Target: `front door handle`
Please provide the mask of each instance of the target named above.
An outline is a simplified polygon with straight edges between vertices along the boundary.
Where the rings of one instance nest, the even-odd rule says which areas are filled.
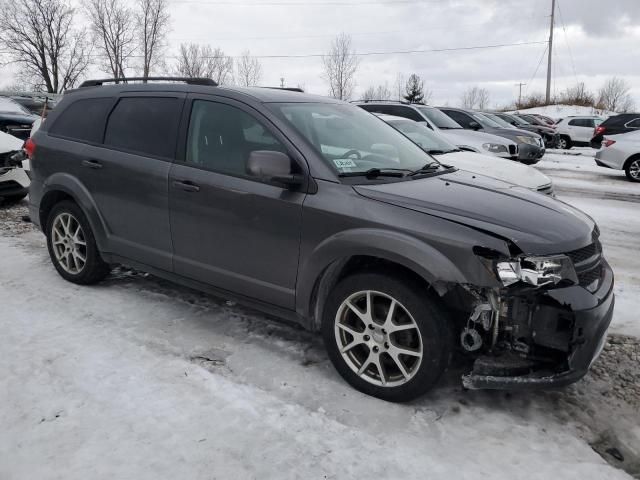
[[[101,169],[103,166],[99,161],[95,160],[84,160],[81,162],[82,166],[94,169]]]
[[[172,183],[173,187],[178,188],[184,191],[189,192],[198,192],[200,191],[200,187],[194,183],[189,181],[173,181]]]

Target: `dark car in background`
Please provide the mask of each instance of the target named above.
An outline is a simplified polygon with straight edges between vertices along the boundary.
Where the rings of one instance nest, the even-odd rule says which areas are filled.
[[[542,137],[545,144],[545,148],[558,148],[560,137],[554,129],[541,120],[528,115],[521,115],[498,112],[485,112],[495,121],[501,120],[507,124],[514,127],[536,133]]]
[[[77,284],[93,284],[105,278],[114,264],[124,264],[191,287],[246,304],[321,332],[329,357],[339,374],[358,390],[391,401],[409,401],[431,388],[448,367],[454,350],[464,351],[473,363],[462,381],[469,388],[517,389],[570,384],[584,376],[602,348],[614,310],[613,273],[602,253],[596,222],[574,207],[515,185],[441,164],[402,133],[359,107],[332,99],[277,89],[221,87],[207,79],[183,79],[187,83],[137,84],[102,86],[104,81],[93,81],[67,94],[27,144],[33,174],[28,204],[32,221],[44,231],[52,264],[64,279]],[[80,290],[74,289],[68,301],[71,309]]]
[[[510,139],[518,144],[519,150],[518,161],[529,165],[537,163],[544,154],[545,150],[544,141],[540,135],[522,129],[510,128],[505,127],[485,116],[482,113],[467,109],[447,107],[437,107],[444,113],[450,117],[464,128],[470,130],[480,131]]]
[[[8,98],[22,106],[32,114],[38,116],[47,116],[50,111],[55,107],[56,100],[45,97],[33,95],[15,95]]]
[[[640,130],[640,113],[626,113],[610,117],[595,127],[593,137],[590,142],[590,146],[597,149],[601,148],[604,135],[605,136],[617,135],[630,132]]]
[[[0,97],[0,131],[10,134],[20,139],[25,140],[29,138],[30,133],[33,122],[36,120],[37,116],[34,115],[21,105],[8,97]]]

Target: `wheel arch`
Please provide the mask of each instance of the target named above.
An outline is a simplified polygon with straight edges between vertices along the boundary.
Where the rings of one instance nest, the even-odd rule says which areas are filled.
[[[631,162],[635,160],[640,159],[640,153],[635,153],[625,160],[624,164],[622,169],[625,170],[629,166]]]
[[[68,174],[58,173],[49,178],[46,183],[39,205],[39,219],[42,230],[46,232],[46,227],[48,216],[55,205],[64,200],[71,200],[79,206],[85,215],[92,229],[99,250],[104,252],[107,239],[107,231],[106,226],[90,194],[81,182],[74,177]]]
[[[317,330],[320,325],[324,301],[331,290],[339,280],[356,271],[376,270],[393,271],[422,284],[426,290],[430,288],[440,296],[446,294],[452,285],[465,283],[464,275],[454,263],[433,247],[409,235],[381,230],[367,229],[357,229],[332,236],[318,246],[301,267],[298,278],[298,287],[296,297],[296,308],[299,314],[308,321],[307,327],[312,330]]]

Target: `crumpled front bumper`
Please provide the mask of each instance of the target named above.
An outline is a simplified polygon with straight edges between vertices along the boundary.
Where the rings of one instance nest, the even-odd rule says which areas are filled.
[[[613,291],[613,272],[607,263],[603,261],[604,274],[598,290],[593,293],[582,287],[575,286],[546,291],[542,294],[555,305],[555,309],[564,315],[571,314],[573,319],[573,325],[570,333],[569,346],[565,361],[550,368],[548,364],[538,369],[534,363],[527,373],[516,375],[504,375],[484,374],[476,369],[468,375],[463,376],[463,385],[470,389],[507,389],[511,390],[559,387],[573,383],[584,377],[601,352],[606,340],[606,334],[613,315],[615,301]]]

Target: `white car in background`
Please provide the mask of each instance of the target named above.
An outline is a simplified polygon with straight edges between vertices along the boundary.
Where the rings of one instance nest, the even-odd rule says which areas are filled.
[[[489,154],[497,157],[517,160],[519,155],[518,145],[513,141],[503,137],[483,132],[465,129],[448,116],[436,108],[427,105],[385,101],[366,101],[364,102],[354,102],[360,107],[374,114],[383,114],[403,118],[422,123],[445,138],[452,144],[463,150]]]
[[[627,177],[630,181],[640,182],[640,131],[632,132],[618,135],[604,136],[602,143],[602,147],[596,154],[596,163],[597,165],[614,169],[624,170]]]
[[[28,188],[30,184],[30,180],[25,170],[20,166],[14,164],[13,159],[15,154],[21,152],[24,141],[17,138],[4,132],[0,132],[0,200],[3,202],[15,202],[24,198],[28,193]]]
[[[558,144],[558,148],[563,149],[569,149],[573,146],[589,146],[591,140],[594,134],[595,128],[602,123],[605,119],[595,116],[570,116],[559,120],[556,124],[556,131],[560,136]]]
[[[440,162],[470,172],[499,179],[506,182],[524,187],[537,192],[553,196],[553,185],[551,179],[533,167],[488,155],[461,150],[451,143],[441,134],[428,128],[424,124],[403,118],[387,115],[378,115],[378,117],[391,125],[436,158]]]

